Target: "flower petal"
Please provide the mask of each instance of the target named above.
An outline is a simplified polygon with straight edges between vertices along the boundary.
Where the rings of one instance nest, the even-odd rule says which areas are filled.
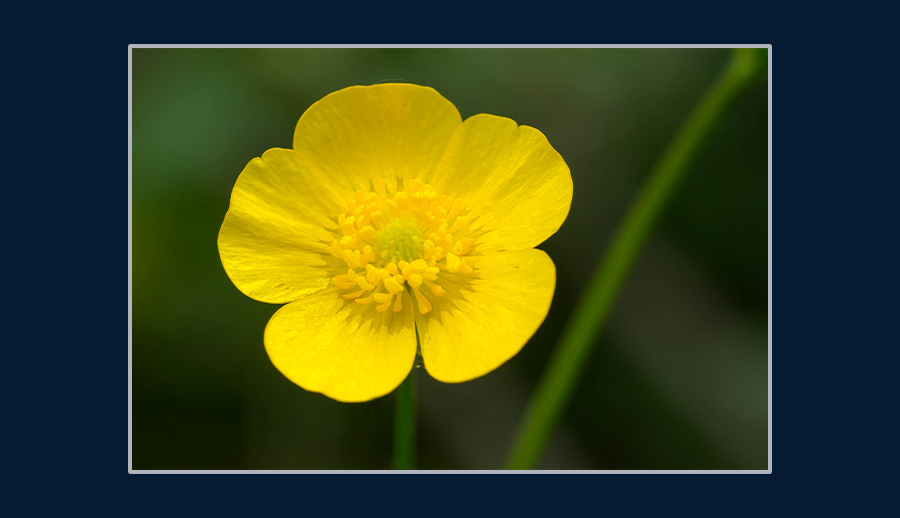
[[[535,128],[517,125],[512,119],[483,114],[468,118],[456,131],[441,167],[433,183],[438,192],[462,197],[473,218],[473,228],[481,228],[484,233],[476,247],[481,251],[513,250],[531,248],[539,244],[555,233],[566,219],[571,203],[573,189],[570,170],[558,152],[552,148],[544,135]]]
[[[497,253],[479,258],[476,264],[476,278],[460,283],[442,282],[441,286],[447,291],[442,298],[433,299],[433,311],[425,315],[416,314],[421,349],[427,371],[437,380],[450,383],[467,381],[490,372],[517,354],[542,323],[548,312],[555,287],[556,270],[552,261],[545,252],[535,249]]]
[[[263,302],[276,303],[288,302],[331,287],[327,267],[337,261],[327,253],[334,236],[329,230],[337,228],[337,223],[331,218],[341,211],[344,201],[339,189],[307,160],[291,150],[271,149],[248,164],[239,177],[232,192],[231,202],[218,236],[218,248],[225,271],[237,288],[250,297]]]
[[[266,350],[275,367],[293,382],[307,390],[320,393],[342,402],[361,402],[383,396],[396,388],[411,370],[416,354],[416,339],[412,301],[404,291],[403,308],[400,312],[376,312],[373,304],[361,306],[352,302],[348,303],[331,291],[310,296],[282,307],[268,323],[264,336]]]
[[[418,178],[427,184],[434,175],[453,132],[462,122],[455,106],[432,88],[409,84],[378,84],[371,86],[353,86],[331,93],[311,106],[302,116],[296,126],[293,143],[294,149],[307,157],[338,184],[349,192],[356,190],[369,190],[371,181],[384,178],[392,190],[396,187],[395,178],[408,180]]]

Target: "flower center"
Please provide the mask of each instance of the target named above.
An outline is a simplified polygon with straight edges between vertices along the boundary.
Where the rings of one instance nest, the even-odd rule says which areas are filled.
[[[376,234],[376,240],[380,257],[389,261],[410,261],[421,258],[423,251],[424,234],[415,221],[408,217],[398,217],[387,224],[381,231]]]
[[[464,214],[461,200],[437,194],[430,185],[414,179],[394,193],[387,190],[385,179],[374,182],[374,192],[356,191],[345,212],[339,215],[340,235],[331,243],[330,254],[344,261],[348,270],[332,278],[334,285],[342,298],[364,305],[375,303],[377,311],[400,311],[403,306],[403,291],[409,291],[420,314],[432,312],[436,299],[446,294],[441,282],[449,280],[459,284],[465,280],[453,277],[473,275],[473,267],[466,261],[474,244],[470,228],[471,218]]]

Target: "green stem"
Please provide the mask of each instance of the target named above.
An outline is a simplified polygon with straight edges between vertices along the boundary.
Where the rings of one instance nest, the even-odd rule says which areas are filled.
[[[696,152],[717,122],[721,120],[732,104],[767,66],[767,49],[736,49],[726,69],[698,104],[656,166],[620,226],[581,299],[568,321],[548,367],[528,408],[507,462],[507,469],[531,469],[537,462],[587,363],[588,356],[602,329],[619,291],[656,221],[687,171]]]
[[[396,391],[396,407],[394,437],[394,449],[393,468],[399,470],[415,470],[416,431],[415,382],[416,369],[414,367]]]

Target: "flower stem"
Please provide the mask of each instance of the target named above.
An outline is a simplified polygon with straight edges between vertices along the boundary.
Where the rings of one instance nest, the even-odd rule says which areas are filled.
[[[414,367],[396,391],[396,409],[394,431],[394,449],[393,468],[399,470],[415,470],[416,431],[415,384],[416,369]]]
[[[692,112],[654,169],[622,222],[580,301],[568,321],[546,371],[528,408],[507,461],[506,469],[532,469],[539,459],[553,429],[559,420],[587,362],[590,351],[602,329],[622,285],[660,214],[690,167],[694,155],[717,122],[721,120],[733,103],[768,65],[768,49],[735,49],[726,68]]]

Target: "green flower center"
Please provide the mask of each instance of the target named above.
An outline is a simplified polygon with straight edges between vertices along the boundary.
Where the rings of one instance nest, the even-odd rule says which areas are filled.
[[[423,251],[424,234],[417,224],[412,218],[400,217],[389,222],[376,236],[380,256],[388,262],[411,261],[422,257]]]

